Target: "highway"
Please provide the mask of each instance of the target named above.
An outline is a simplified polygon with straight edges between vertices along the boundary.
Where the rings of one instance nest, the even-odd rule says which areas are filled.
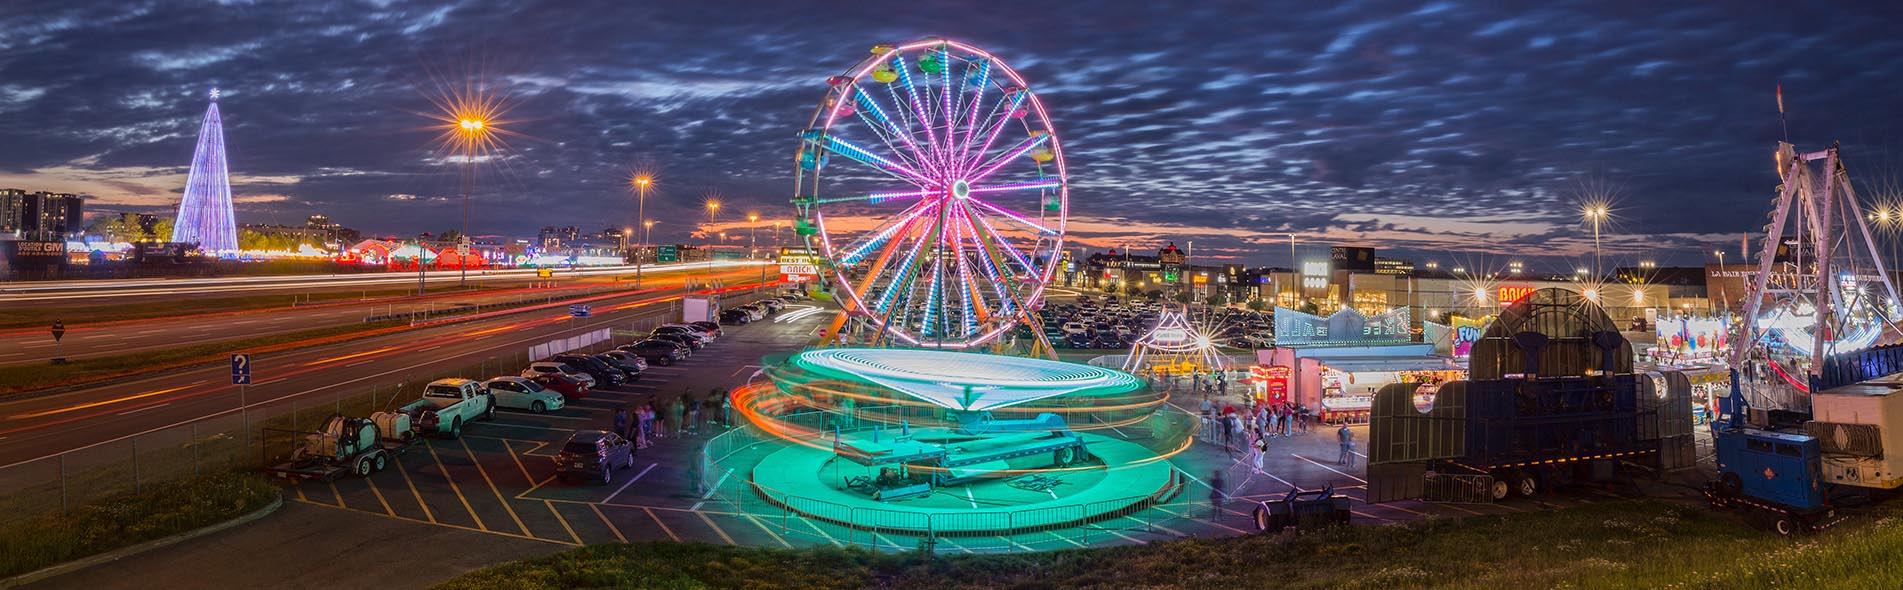
[[[35,281],[0,284],[0,304],[31,302],[99,303],[119,298],[164,296],[169,297],[212,294],[247,295],[282,291],[387,288],[415,285],[420,281],[417,273],[393,272],[316,275],[251,276],[203,278]],[[473,270],[466,273],[466,280],[473,282],[498,282],[536,280],[540,269],[522,269]],[[635,265],[555,269],[555,278],[616,276],[635,273]],[[757,266],[757,262],[737,260],[647,265],[642,274],[670,268],[707,270]],[[453,284],[465,280],[465,273],[455,270],[425,272],[424,280],[431,285]]]
[[[677,275],[654,281],[650,287],[592,302],[594,314],[587,318],[571,318],[563,308],[504,314],[484,319],[419,328],[364,339],[259,356],[253,359],[254,385],[244,389],[244,401],[255,413],[288,409],[290,399],[329,410],[329,401],[379,388],[387,390],[401,382],[416,383],[462,367],[513,355],[518,365],[528,346],[603,328],[632,329],[637,321],[657,322],[686,291],[682,282],[723,281],[728,292],[759,284],[761,274],[751,267],[707,274]],[[0,402],[0,467],[85,447],[109,444],[133,435],[210,416],[235,414],[240,406],[240,388],[229,383],[229,368],[221,364],[49,396]],[[512,372],[521,368],[506,366],[489,372]]]
[[[564,272],[562,285],[552,288],[514,288],[359,302],[335,302],[309,306],[223,312],[208,310],[204,313],[175,317],[88,324],[78,317],[63,317],[49,311],[48,324],[55,318],[64,320],[68,333],[56,344],[45,327],[0,330],[0,365],[46,361],[54,356],[75,359],[126,354],[190,344],[199,344],[360,323],[369,316],[582,294],[614,287],[605,280],[620,273],[601,269],[577,281]],[[701,275],[719,269],[731,271],[736,266],[727,262],[715,266],[699,263],[649,267],[643,274],[649,281],[668,280],[677,285],[681,275]],[[305,289],[315,286],[339,287],[334,281],[314,280],[319,277],[238,277],[228,280],[251,289],[255,279],[291,279]],[[146,291],[154,287],[136,286],[153,281],[129,281],[119,286],[129,291]],[[197,280],[193,284],[174,287],[189,292],[216,284]],[[511,280],[525,280],[519,273],[511,275]],[[378,275],[362,275],[367,277],[390,278]],[[42,302],[25,305],[46,305]]]

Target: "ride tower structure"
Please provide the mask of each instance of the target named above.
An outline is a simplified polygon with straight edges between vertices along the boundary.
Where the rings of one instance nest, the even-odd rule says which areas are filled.
[[[1727,361],[1734,370],[1750,367],[1740,385],[1752,405],[1807,413],[1813,380],[1830,355],[1858,351],[1897,337],[1898,290],[1872,234],[1837,145],[1818,151],[1800,152],[1789,142],[1780,142],[1775,159],[1781,179],[1749,283],[1739,335],[1731,339]]]
[[[824,333],[827,343],[1024,353],[1055,358],[1035,314],[1061,260],[1068,205],[1068,179],[1062,149],[1044,105],[1021,75],[990,53],[962,42],[931,38],[895,45],[879,45],[842,75],[832,76],[808,127],[799,134],[795,179],[796,231],[823,266],[823,274],[845,309]],[[829,166],[838,156],[854,165]]]

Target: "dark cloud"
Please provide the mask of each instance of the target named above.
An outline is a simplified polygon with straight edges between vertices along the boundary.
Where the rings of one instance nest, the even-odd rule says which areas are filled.
[[[480,232],[525,235],[544,225],[627,225],[635,218],[625,177],[643,162],[663,179],[647,205],[659,238],[685,235],[703,215],[701,197],[719,193],[728,213],[786,217],[795,142],[831,76],[860,59],[872,44],[940,34],[988,48],[1020,69],[1048,104],[1071,165],[1074,217],[1099,222],[1075,237],[1100,245],[1120,226],[1145,239],[1195,235],[1215,255],[1280,263],[1282,231],[1312,242],[1362,242],[1424,253],[1471,250],[1520,255],[1536,244],[1566,265],[1591,246],[1576,213],[1580,178],[1608,178],[1620,188],[1615,232],[1605,243],[1624,257],[1667,246],[1687,260],[1757,225],[1771,185],[1767,153],[1782,136],[1770,90],[1784,84],[1793,138],[1808,147],[1843,140],[1855,172],[1882,167],[1881,148],[1898,135],[1889,98],[1903,93],[1903,44],[1889,32],[1898,15],[1890,3],[1801,9],[1780,3],[1216,2],[1101,2],[1093,4],[796,2],[107,2],[14,0],[0,12],[0,175],[40,171],[46,181],[90,180],[104,203],[179,189],[139,178],[175,178],[188,162],[208,88],[222,87],[225,130],[240,194],[288,196],[242,207],[240,215],[286,218],[317,212],[375,233],[433,231],[461,213],[457,167],[434,152],[427,94],[472,72],[516,102],[509,153],[482,166],[472,202]]]

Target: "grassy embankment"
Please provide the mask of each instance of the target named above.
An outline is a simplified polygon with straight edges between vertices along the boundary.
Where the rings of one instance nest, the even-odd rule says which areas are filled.
[[[191,344],[157,350],[109,356],[75,359],[63,365],[28,363],[0,366],[0,395],[33,392],[56,387],[71,387],[208,363],[225,362],[230,353],[242,351],[258,354],[316,345],[389,332],[407,327],[407,322],[395,321],[350,324],[256,337],[201,344]]]
[[[1744,526],[1735,518],[1703,507],[1640,501],[1596,504],[1573,509],[1379,526],[1358,526],[1312,534],[1183,540],[1117,548],[990,556],[940,555],[935,559],[832,548],[787,550],[690,544],[653,543],[593,546],[476,571],[437,586],[445,590],[484,588],[560,588],[943,589],[1201,588],[1352,589],[1476,589],[1523,588],[1612,589],[1647,588],[1728,590],[1785,587],[1848,589],[1902,588],[1903,507],[1892,505],[1869,510],[1844,526],[1794,541]]]
[[[260,475],[224,472],[148,485],[139,493],[124,493],[78,507],[64,514],[54,513],[32,519],[0,525],[0,577],[5,577],[222,522],[252,512],[269,504],[280,492]]]

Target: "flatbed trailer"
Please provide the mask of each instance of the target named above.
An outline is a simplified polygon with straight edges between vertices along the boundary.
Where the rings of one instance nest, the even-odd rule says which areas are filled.
[[[421,439],[408,433],[395,438],[384,438],[373,420],[336,416],[326,425],[337,432],[314,432],[273,429],[265,429],[262,444],[268,447],[274,436],[283,436],[294,441],[290,459],[268,465],[264,470],[267,475],[287,479],[333,481],[346,475],[365,477],[385,469],[394,458],[403,455]]]

